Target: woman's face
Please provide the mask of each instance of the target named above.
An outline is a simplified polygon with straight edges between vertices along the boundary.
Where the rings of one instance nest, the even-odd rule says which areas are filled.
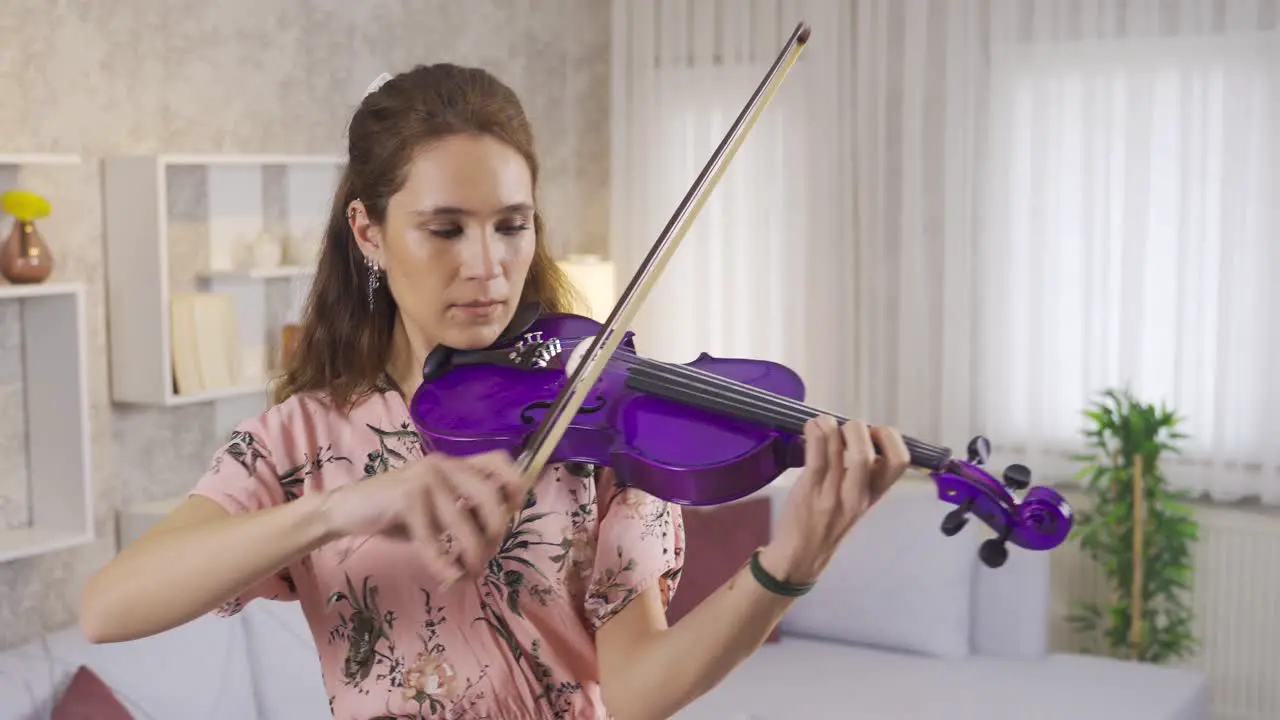
[[[519,302],[535,249],[533,190],[529,165],[516,150],[489,135],[469,134],[446,137],[418,152],[409,167],[404,187],[390,199],[382,227],[369,226],[362,213],[357,213],[354,228],[362,250],[385,270],[385,279],[411,338],[429,347],[439,344],[460,349],[477,349],[494,343],[511,319]]]

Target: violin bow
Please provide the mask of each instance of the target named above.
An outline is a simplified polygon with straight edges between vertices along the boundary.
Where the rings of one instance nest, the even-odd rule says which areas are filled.
[[[744,140],[801,54],[810,36],[810,27],[802,21],[796,27],[775,60],[694,182],[625,288],[602,327],[572,371],[569,378],[516,462],[530,490],[536,482],[550,456],[585,400],[588,390],[593,387],[651,289],[656,282]]]

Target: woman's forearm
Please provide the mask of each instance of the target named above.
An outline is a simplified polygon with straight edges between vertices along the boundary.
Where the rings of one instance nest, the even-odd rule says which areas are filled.
[[[716,686],[736,667],[761,646],[793,603],[793,599],[771,593],[755,581],[746,565],[671,627],[653,635],[630,653],[625,672],[615,673],[607,702],[618,720],[644,720],[671,717],[680,709]],[[771,548],[764,548],[760,564],[775,577],[786,578],[777,568],[785,567],[785,562],[771,555]]]
[[[88,582],[81,602],[80,626],[89,640],[96,643],[125,641],[156,634],[190,621],[320,545],[326,540],[322,494],[305,494],[295,502],[233,517],[205,498],[193,498],[141,538],[125,548]]]

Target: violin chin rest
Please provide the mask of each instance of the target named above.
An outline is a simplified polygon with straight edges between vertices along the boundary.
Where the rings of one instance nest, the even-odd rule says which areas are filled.
[[[431,382],[442,370],[448,366],[451,357],[453,353],[452,349],[442,345],[438,345],[430,351],[424,361],[422,373],[423,381],[427,383]]]

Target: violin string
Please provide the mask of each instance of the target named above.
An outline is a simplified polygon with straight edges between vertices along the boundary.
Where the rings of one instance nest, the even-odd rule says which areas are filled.
[[[686,365],[664,362],[638,356],[628,349],[619,348],[614,356],[622,365],[651,369],[662,375],[681,375],[691,378],[696,378],[706,383],[715,384],[735,392],[735,396],[745,398],[753,397],[760,400],[786,406],[811,416],[828,415],[842,423],[850,419],[834,412],[822,410],[776,393]]]
[[[641,371],[651,370],[659,377],[684,377],[689,383],[684,389],[704,390],[713,392],[722,391],[718,399],[751,406],[750,408],[773,414],[773,419],[787,421],[790,426],[784,429],[801,434],[804,421],[822,414],[830,415],[840,423],[848,422],[849,418],[838,414],[817,409],[790,398],[698,369],[639,357],[627,351],[620,359],[623,363]],[[932,470],[952,456],[949,449],[904,436],[904,442],[914,457],[921,458]],[[721,410],[730,409],[722,405]]]
[[[627,348],[617,348],[614,356],[620,363],[631,367],[630,373],[653,371],[652,379],[684,379],[688,382],[684,388],[719,393],[718,400],[742,404],[744,410],[755,410],[770,413],[775,420],[788,422],[791,427],[783,428],[797,433],[802,432],[794,426],[802,426],[805,421],[822,414],[830,415],[840,423],[848,422],[849,418],[839,414],[817,409],[794,399],[715,374],[685,365],[664,362],[638,356]],[[905,436],[904,441],[914,457],[918,457],[932,470],[952,456],[950,449]],[[722,405],[721,410],[729,409]]]
[[[804,422],[818,414],[808,410],[799,410],[786,404],[776,403],[743,396],[735,391],[701,382],[701,378],[666,376],[636,362],[628,372],[633,388],[676,401],[683,401],[710,410],[737,416],[750,421],[767,423],[796,434],[802,434]],[[950,452],[908,437],[903,437],[914,465],[936,471],[950,458]]]

